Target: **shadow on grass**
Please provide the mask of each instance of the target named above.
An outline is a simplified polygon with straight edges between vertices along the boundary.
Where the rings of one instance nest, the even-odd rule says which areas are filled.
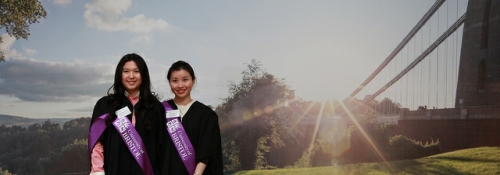
[[[393,174],[429,174],[450,175],[472,175],[469,173],[464,173],[457,169],[452,166],[448,166],[437,164],[433,164],[434,160],[427,160],[429,161],[423,163],[415,160],[406,160],[402,161],[390,162],[391,167],[392,165],[393,171],[394,169]]]
[[[239,171],[224,171],[224,175],[232,175],[237,173],[240,174],[244,174],[252,170],[241,170]]]
[[[470,162],[483,162],[496,163],[500,163],[500,160],[490,159],[482,159],[472,158],[458,157],[454,157],[442,156],[440,157],[433,157],[432,159],[446,160],[453,161]]]

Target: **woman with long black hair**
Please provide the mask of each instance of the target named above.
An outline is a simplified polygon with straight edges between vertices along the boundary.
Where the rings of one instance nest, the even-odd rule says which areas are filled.
[[[122,57],[116,68],[113,84],[108,91],[108,95],[98,100],[94,107],[89,134],[89,153],[91,157],[91,175],[147,175],[160,174],[161,153],[163,148],[162,143],[166,130],[165,123],[165,112],[164,108],[156,96],[151,90],[151,83],[148,68],[144,60],[141,56],[132,53]]]

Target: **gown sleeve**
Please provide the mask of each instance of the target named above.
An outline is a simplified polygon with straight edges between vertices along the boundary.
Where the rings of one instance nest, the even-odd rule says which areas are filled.
[[[205,163],[208,167],[204,170],[210,174],[217,174],[215,175],[223,174],[222,152],[221,143],[221,139],[220,130],[218,122],[218,117],[216,113],[208,107],[205,107],[204,112],[204,116],[202,116],[203,120],[200,130],[199,145],[198,151],[196,153],[197,161]]]
[[[91,155],[90,159],[91,167],[90,175],[105,175],[104,166],[104,149],[102,143],[99,141],[97,141],[96,145],[92,148]],[[93,122],[95,118],[96,118],[105,113],[104,111],[105,97],[104,97],[99,100],[98,101],[94,107],[91,121]]]

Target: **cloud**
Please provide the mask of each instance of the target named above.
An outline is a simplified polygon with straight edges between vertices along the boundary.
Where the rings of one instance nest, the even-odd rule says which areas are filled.
[[[0,108],[14,107],[16,106],[12,104],[0,104]]]
[[[0,49],[4,54],[6,60],[8,60],[10,58],[21,55],[14,49],[11,50],[12,45],[13,45],[16,40],[16,38],[9,35],[10,34],[3,33],[1,37],[2,39],[2,43],[0,43]]]
[[[125,31],[135,33],[148,33],[155,30],[164,31],[168,30],[171,26],[165,21],[160,19],[156,19],[148,18],[143,14],[139,14],[133,17],[126,17],[122,14],[129,9],[131,5],[131,0],[93,0],[93,1],[85,5],[86,9],[84,13],[84,17],[88,26],[99,30],[110,31]]]
[[[94,106],[93,105],[90,105],[86,106],[77,108],[69,109],[69,111],[74,112],[81,112],[88,113],[89,111],[93,111]]]
[[[53,4],[60,5],[65,5],[73,3],[72,2],[72,0],[53,0],[51,1]]]
[[[151,40],[152,39],[148,36],[140,36],[132,38],[129,44],[130,45],[145,43],[149,43]]]
[[[92,66],[77,62],[73,63],[41,61],[29,58],[14,58],[0,64],[0,94],[16,97],[23,101],[46,102],[75,102],[105,95],[107,90],[112,83],[114,69],[112,65],[102,65]]]
[[[23,48],[24,52],[29,56],[32,56],[38,53],[38,51],[36,50],[24,47]]]

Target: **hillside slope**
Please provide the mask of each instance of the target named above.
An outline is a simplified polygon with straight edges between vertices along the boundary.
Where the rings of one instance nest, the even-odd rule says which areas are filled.
[[[32,125],[36,123],[41,124],[50,119],[45,118],[38,119],[28,118],[17,116],[8,115],[0,114],[0,125],[4,125],[8,127],[15,125],[24,127],[28,128],[31,124]],[[61,125],[62,125],[66,122],[72,119],[73,118],[50,118],[51,123],[58,123]]]

